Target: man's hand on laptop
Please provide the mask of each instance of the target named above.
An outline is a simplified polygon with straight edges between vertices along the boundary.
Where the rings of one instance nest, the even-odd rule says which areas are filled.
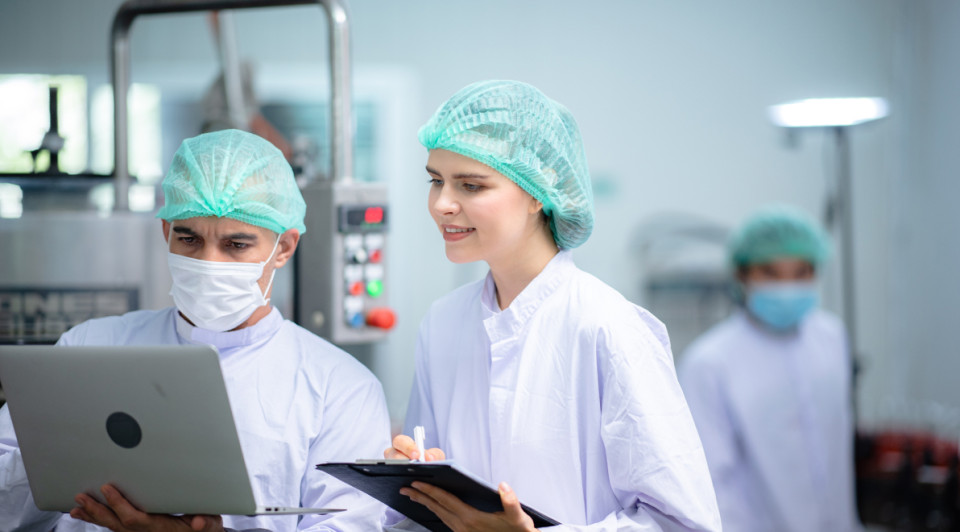
[[[101,487],[101,492],[109,505],[103,505],[87,494],[79,494],[75,499],[78,505],[70,513],[71,517],[93,524],[105,527],[115,532],[154,531],[159,532],[174,531],[220,532],[224,531],[221,517],[204,515],[176,516],[144,513],[133,506],[114,486],[108,484]]]

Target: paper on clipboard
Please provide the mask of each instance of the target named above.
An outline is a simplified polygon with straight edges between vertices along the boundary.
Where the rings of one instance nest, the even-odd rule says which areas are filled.
[[[450,530],[437,516],[424,506],[399,493],[401,488],[409,486],[415,481],[425,482],[450,492],[467,504],[485,512],[503,511],[498,490],[484,481],[457,467],[453,461],[413,462],[406,460],[362,460],[351,463],[327,463],[316,465],[317,469],[329,474],[366,493],[433,532],[446,532]],[[560,523],[526,505],[522,505],[525,512],[533,519],[535,527],[547,527]]]

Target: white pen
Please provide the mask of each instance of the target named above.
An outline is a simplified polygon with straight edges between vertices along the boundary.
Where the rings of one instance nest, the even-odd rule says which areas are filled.
[[[414,438],[418,453],[419,453],[419,457],[417,461],[421,462],[425,462],[425,450],[424,445],[425,435],[424,426],[416,426],[414,429]]]

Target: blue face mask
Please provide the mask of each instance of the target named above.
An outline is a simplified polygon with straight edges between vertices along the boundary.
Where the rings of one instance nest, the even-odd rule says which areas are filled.
[[[783,332],[795,329],[803,319],[818,305],[819,299],[816,286],[813,282],[775,282],[753,284],[747,288],[746,306],[751,315],[775,331]]]

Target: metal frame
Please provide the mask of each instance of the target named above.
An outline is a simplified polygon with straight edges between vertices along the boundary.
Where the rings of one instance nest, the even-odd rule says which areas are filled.
[[[137,16],[173,13],[318,4],[324,9],[330,26],[329,43],[331,86],[331,137],[332,179],[339,181],[353,177],[353,149],[349,33],[348,17],[343,0],[127,0],[117,11],[112,24],[110,53],[114,103],[114,143],[115,211],[129,211],[128,196],[130,177],[128,167],[128,139],[127,94],[130,82],[130,54],[129,31]]]

